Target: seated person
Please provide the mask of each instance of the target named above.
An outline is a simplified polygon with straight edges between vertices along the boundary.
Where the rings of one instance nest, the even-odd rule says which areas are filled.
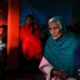
[[[41,59],[42,55],[42,42],[40,40],[40,36],[41,32],[39,26],[35,23],[33,21],[33,16],[32,15],[28,15],[26,18],[26,23],[21,27],[20,32],[20,38],[21,42],[22,52],[27,59],[36,58],[37,59]]]
[[[44,51],[44,55],[42,59],[40,64],[39,69],[45,74],[46,80],[76,80],[75,76],[76,71],[74,71],[75,69],[74,62],[75,64],[74,60],[75,58],[74,54],[76,54],[76,51],[75,50],[80,40],[80,37],[73,33],[69,32],[68,32],[66,23],[64,19],[60,16],[56,16],[52,18],[51,18],[48,23],[49,24],[49,28],[48,28],[51,35],[47,41],[45,47]]]

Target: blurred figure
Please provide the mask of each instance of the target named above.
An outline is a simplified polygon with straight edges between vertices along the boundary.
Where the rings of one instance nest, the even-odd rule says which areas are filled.
[[[25,64],[29,65],[27,64],[31,65],[32,62],[32,66],[31,67],[35,65],[36,67],[37,63],[36,62],[41,60],[42,56],[42,42],[40,40],[41,31],[39,26],[35,23],[34,24],[33,16],[32,15],[28,15],[26,18],[26,20],[25,24],[21,27],[20,32],[20,40],[21,44],[22,52],[24,56],[28,62]]]
[[[45,23],[41,29],[41,34],[40,38],[43,43],[44,46],[45,44],[45,43],[49,36],[48,28],[48,24],[47,26]],[[44,47],[43,46],[43,48],[44,48]]]
[[[69,29],[70,31],[80,35],[80,26],[79,26],[77,17],[73,17],[71,22],[69,26]]]
[[[4,78],[4,74],[6,63],[7,60],[5,59],[7,58],[6,51],[6,43],[4,39],[5,39],[5,33],[4,26],[0,26],[0,80],[3,80]]]

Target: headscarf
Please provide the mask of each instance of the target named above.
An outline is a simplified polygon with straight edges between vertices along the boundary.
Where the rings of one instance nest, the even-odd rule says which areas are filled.
[[[44,52],[44,56],[51,64],[51,66],[52,64],[55,69],[63,70],[66,72],[64,73],[68,73],[67,74],[72,76],[73,75],[74,63],[74,52],[77,45],[79,41],[79,36],[78,38],[75,34],[68,32],[67,31],[67,26],[65,20],[60,16],[56,16],[50,19],[57,20],[58,20],[60,24],[59,27],[60,25],[63,33],[63,34],[59,39],[55,40],[52,38],[52,36],[48,39],[46,43]],[[49,24],[51,22],[49,19]]]

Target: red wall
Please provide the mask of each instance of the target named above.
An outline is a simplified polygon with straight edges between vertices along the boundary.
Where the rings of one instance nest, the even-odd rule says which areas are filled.
[[[8,68],[11,69],[17,69],[18,67],[19,54],[18,50],[19,51],[18,49],[19,45],[19,25],[20,17],[19,13],[20,15],[19,8],[19,0],[8,0],[8,40],[7,45],[8,59]]]

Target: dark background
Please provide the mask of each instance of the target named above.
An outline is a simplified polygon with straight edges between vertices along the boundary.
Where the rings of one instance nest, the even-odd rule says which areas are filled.
[[[69,24],[73,16],[76,16],[79,20],[80,18],[80,14],[79,16],[80,12],[79,7],[80,7],[79,2],[80,4],[80,0],[21,0],[21,20],[20,24],[22,25],[24,23],[26,15],[31,14],[35,17],[35,21],[41,25],[46,24],[49,17],[57,15],[61,15],[61,16],[65,17],[66,20],[68,24]]]

